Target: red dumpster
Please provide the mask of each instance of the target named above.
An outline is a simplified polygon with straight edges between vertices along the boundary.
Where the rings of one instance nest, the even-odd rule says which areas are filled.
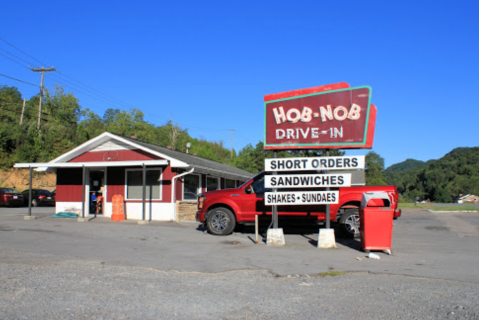
[[[390,200],[388,194],[384,192],[372,192],[370,193],[364,193],[362,198],[361,205],[359,212],[360,218],[360,230],[361,246],[363,250],[368,251],[377,250],[384,251],[391,254],[391,246],[394,211],[390,205]]]

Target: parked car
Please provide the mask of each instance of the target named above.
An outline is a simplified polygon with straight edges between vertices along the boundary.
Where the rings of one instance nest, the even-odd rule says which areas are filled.
[[[41,189],[32,189],[32,198],[31,202],[34,207],[36,207],[42,205],[48,205],[55,206],[55,197],[50,191]],[[23,199],[23,203],[24,205],[28,205],[29,201],[29,189],[22,191]]]
[[[0,188],[0,205],[9,206],[19,206],[23,204],[23,195],[17,191],[13,189],[9,188]]]

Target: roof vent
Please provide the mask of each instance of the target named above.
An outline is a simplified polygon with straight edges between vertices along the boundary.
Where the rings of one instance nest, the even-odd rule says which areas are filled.
[[[174,148],[171,146],[166,146],[166,148],[172,150]]]
[[[197,156],[197,153],[192,153],[193,156]]]
[[[137,136],[136,135],[132,135],[128,138],[135,140],[137,140]]]

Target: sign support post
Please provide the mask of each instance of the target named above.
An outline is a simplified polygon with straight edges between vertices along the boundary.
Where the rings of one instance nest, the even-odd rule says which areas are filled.
[[[273,205],[273,228],[276,229],[278,228],[278,210],[277,205]],[[274,151],[274,158],[277,158],[277,151]],[[273,188],[272,192],[277,192],[277,188]],[[277,175],[277,172],[275,171],[274,170],[273,175]]]
[[[317,247],[319,248],[326,249],[337,248],[336,244],[335,239],[334,229],[330,229],[330,204],[326,204],[326,209],[325,228],[319,230]],[[330,149],[326,149],[326,157],[330,157]],[[326,192],[330,191],[330,186],[326,187]],[[324,170],[324,174],[328,174],[328,170]]]
[[[273,205],[272,208],[272,220],[273,228],[268,229],[267,232],[267,245],[285,245],[284,233],[282,228],[278,228],[278,210],[277,205]],[[277,188],[273,188],[272,190],[274,194],[275,193],[277,192]],[[277,156],[277,151],[274,151],[274,158],[278,157]],[[273,175],[277,175],[277,171],[273,171]]]
[[[326,229],[330,229],[330,206],[328,203],[326,206],[326,218],[325,225]],[[326,151],[326,156],[329,157],[330,155],[330,151],[328,148]],[[327,186],[326,191],[330,191],[330,188],[328,187]],[[328,170],[325,170],[324,173],[327,174],[328,172]]]

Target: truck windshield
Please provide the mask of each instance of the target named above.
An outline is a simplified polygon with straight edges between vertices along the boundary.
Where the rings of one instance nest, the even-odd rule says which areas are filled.
[[[258,193],[270,192],[273,189],[269,188],[265,188],[264,183],[264,176],[270,173],[262,172],[258,174],[250,180],[245,183],[241,186],[239,187],[243,187],[246,184],[250,183],[252,188],[253,188],[253,192],[257,194]]]
[[[241,188],[252,181],[253,180],[254,180],[258,177],[264,174],[266,172],[261,172],[259,173],[249,180],[245,182],[237,188]]]

